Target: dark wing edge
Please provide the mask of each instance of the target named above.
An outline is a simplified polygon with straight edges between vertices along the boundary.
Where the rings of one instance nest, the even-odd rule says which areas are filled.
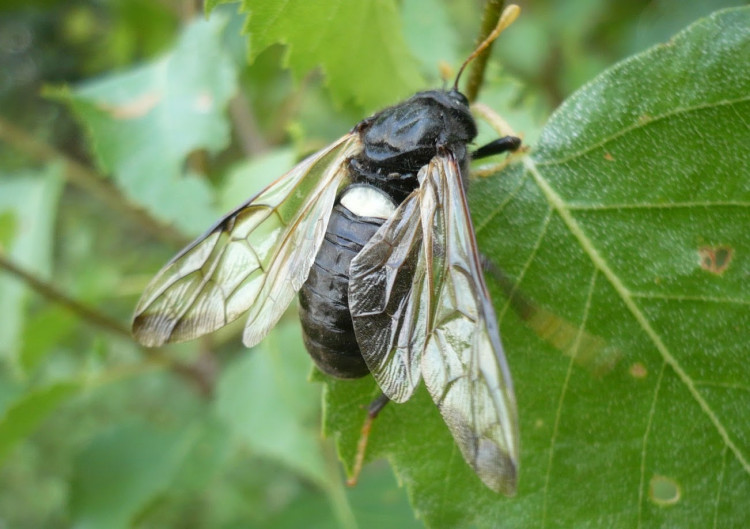
[[[420,207],[429,295],[430,311],[429,329],[421,362],[421,372],[428,389],[466,460],[485,484],[494,491],[509,495],[515,494],[519,459],[519,430],[516,404],[509,370],[500,341],[497,319],[484,280],[471,219],[462,183],[460,169],[452,153],[446,152],[435,157],[420,173]]]
[[[404,201],[368,242],[350,264],[349,305],[356,337],[363,357],[370,371],[385,395],[394,402],[404,402],[410,398],[420,380],[420,358],[424,348],[428,304],[421,297],[427,293],[423,287],[426,272],[424,257],[421,251],[422,233],[420,218],[418,189]]]
[[[306,279],[324,236],[337,191],[348,179],[347,161],[362,149],[357,134],[348,134],[321,151],[309,157],[248,201],[227,215],[173,258],[147,286],[135,310],[132,331],[137,341],[146,346],[159,346],[166,343],[190,340],[218,329],[249,312],[242,341],[249,347],[258,343],[276,323]]]

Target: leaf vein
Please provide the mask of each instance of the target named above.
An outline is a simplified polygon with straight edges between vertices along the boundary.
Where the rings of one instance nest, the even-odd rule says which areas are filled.
[[[670,365],[693,398],[697,403],[713,425],[724,442],[734,454],[746,473],[750,474],[750,463],[737,444],[733,441],[724,425],[697,388],[694,382],[677,359],[671,352],[649,320],[636,302],[635,298],[594,245],[570,211],[563,199],[540,173],[538,167],[532,159],[526,158],[524,163],[550,204],[562,218],[573,236],[577,239],[582,249],[607,279],[637,322],[654,345],[664,360]]]
[[[475,236],[479,234],[495,217],[501,213],[504,209],[519,193],[528,177],[528,171],[524,171],[522,176],[519,180],[517,184],[510,193],[507,194],[505,199],[500,202],[486,217],[482,222],[475,226]]]
[[[729,389],[735,389],[750,392],[750,386],[745,385],[740,383],[726,382],[721,382],[705,380],[698,380],[694,383],[698,386]]]
[[[721,500],[721,494],[724,482],[726,465],[726,461],[727,447],[725,446],[722,452],[722,464],[719,475],[719,479],[717,485],[717,490],[714,509],[714,521],[713,525],[714,529],[718,528],[718,522],[719,508]]]
[[[750,202],[744,201],[697,201],[694,202],[656,203],[607,204],[591,204],[570,202],[566,204],[568,209],[572,211],[602,211],[632,209],[662,209],[724,207],[737,207],[746,208],[750,207]]]
[[[541,225],[537,238],[527,259],[520,271],[518,276],[513,283],[513,287],[508,295],[505,303],[498,316],[498,321],[502,322],[505,314],[512,303],[514,296],[528,269],[532,263],[538,251],[545,236],[552,217],[552,210],[550,207]]]
[[[576,152],[560,158],[553,158],[537,162],[536,166],[548,166],[565,164],[575,159],[583,156],[635,130],[651,125],[680,115],[692,113],[697,113],[704,110],[728,106],[744,103],[750,101],[750,96],[735,99],[712,102],[688,107],[679,107],[669,112],[652,117],[646,122],[636,122]]]
[[[554,456],[554,446],[557,439],[564,401],[569,385],[574,363],[580,346],[581,340],[588,318],[598,273],[598,269],[594,269],[590,280],[586,302],[583,310],[582,321],[577,333],[576,338],[571,351],[570,358],[563,383],[558,400],[558,405],[555,414],[555,420],[550,441],[549,453],[543,493],[543,501],[541,527],[545,528],[547,511],[549,486]]]
[[[747,122],[744,115],[742,113],[738,112],[736,108],[732,105],[730,108],[737,116],[742,123],[748,128],[750,128],[750,123]]]
[[[662,366],[659,373],[655,387],[646,427],[643,437],[641,453],[640,478],[638,500],[638,519],[637,526],[639,529],[642,525],[643,500],[645,493],[646,460],[648,440],[650,434],[657,401],[666,365],[666,362],[662,362]]]
[[[634,291],[630,293],[633,298],[652,299],[681,302],[688,301],[697,301],[709,303],[720,303],[731,304],[750,305],[750,300],[739,298],[713,296],[697,295],[687,295],[666,293],[654,292],[640,292]]]

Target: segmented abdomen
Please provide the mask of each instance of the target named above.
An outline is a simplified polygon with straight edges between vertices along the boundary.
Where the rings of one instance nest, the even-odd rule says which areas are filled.
[[[369,371],[361,355],[354,332],[348,304],[349,267],[352,260],[383,223],[383,219],[357,216],[339,202],[333,209],[325,237],[306,282],[299,291],[300,315],[305,346],[320,369],[327,374],[340,378],[356,378],[366,375]]]

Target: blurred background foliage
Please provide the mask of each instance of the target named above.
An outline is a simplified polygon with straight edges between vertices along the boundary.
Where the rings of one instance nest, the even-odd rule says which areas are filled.
[[[241,31],[246,20],[235,5],[218,6],[206,21],[200,3],[180,0],[5,0],[0,13],[0,256],[19,269],[0,278],[0,527],[350,527],[420,527],[385,461],[366,467],[360,486],[347,490],[331,442],[320,438],[320,385],[308,382],[311,365],[302,348],[294,308],[266,342],[251,352],[242,349],[236,325],[206,340],[155,351],[140,350],[128,337],[129,318],[144,284],[180,245],[306,155],[344,133],[365,115],[420,88],[441,86],[440,61],[456,68],[472,47],[481,18],[482,1],[403,0],[394,4],[397,24],[390,30],[406,44],[399,58],[417,69],[398,83],[383,75],[383,90],[352,91],[351,84],[326,76],[318,69],[304,73],[284,68],[287,50],[279,45],[252,50]],[[522,18],[497,42],[480,99],[499,111],[531,141],[552,110],[571,93],[614,62],[664,40],[690,22],[732,2],[632,1],[597,0],[521,2]],[[121,124],[159,105],[154,121]],[[158,99],[128,99],[144,87],[155,87]]]

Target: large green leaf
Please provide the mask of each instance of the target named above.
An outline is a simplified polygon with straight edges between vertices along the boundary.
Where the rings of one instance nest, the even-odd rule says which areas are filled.
[[[96,156],[103,171],[112,174],[131,199],[147,208],[155,217],[175,223],[189,233],[199,233],[218,216],[212,207],[212,191],[205,181],[184,171],[186,156],[198,148],[217,153],[228,145],[230,137],[229,123],[224,114],[229,100],[237,88],[237,72],[228,50],[223,47],[222,34],[227,18],[217,15],[208,20],[197,20],[187,27],[173,51],[150,63],[123,73],[86,83],[71,91],[64,89],[48,92],[69,104],[91,135]]]
[[[400,22],[393,0],[362,0],[355,2],[336,0],[270,2],[259,0],[241,0],[241,10],[249,12],[246,30],[249,34],[251,60],[271,44],[283,43],[288,46],[286,61],[297,78],[320,65],[326,74],[330,90],[336,100],[346,102],[353,97],[359,105],[372,109],[389,104],[422,87],[423,83],[417,71],[416,61],[405,52],[407,48],[400,27]],[[207,1],[207,10],[224,1]]]
[[[612,68],[578,91],[552,116],[533,151],[496,177],[475,183],[470,197],[480,248],[508,273],[526,296],[570,325],[566,354],[548,344],[523,323],[493,284],[504,342],[515,383],[521,421],[522,453],[518,495],[509,500],[487,490],[463,461],[429,397],[422,390],[407,404],[387,406],[373,428],[367,459],[387,456],[408,489],[413,504],[430,526],[543,527],[741,527],[750,517],[750,378],[748,344],[750,340],[750,183],[750,119],[750,8],[722,11],[695,24],[669,41]],[[373,381],[327,381],[326,428],[337,436],[343,457],[350,466],[364,415],[359,407],[378,395]],[[608,373],[596,374],[578,353],[588,335],[605,341],[592,352],[616,351],[619,355]]]

